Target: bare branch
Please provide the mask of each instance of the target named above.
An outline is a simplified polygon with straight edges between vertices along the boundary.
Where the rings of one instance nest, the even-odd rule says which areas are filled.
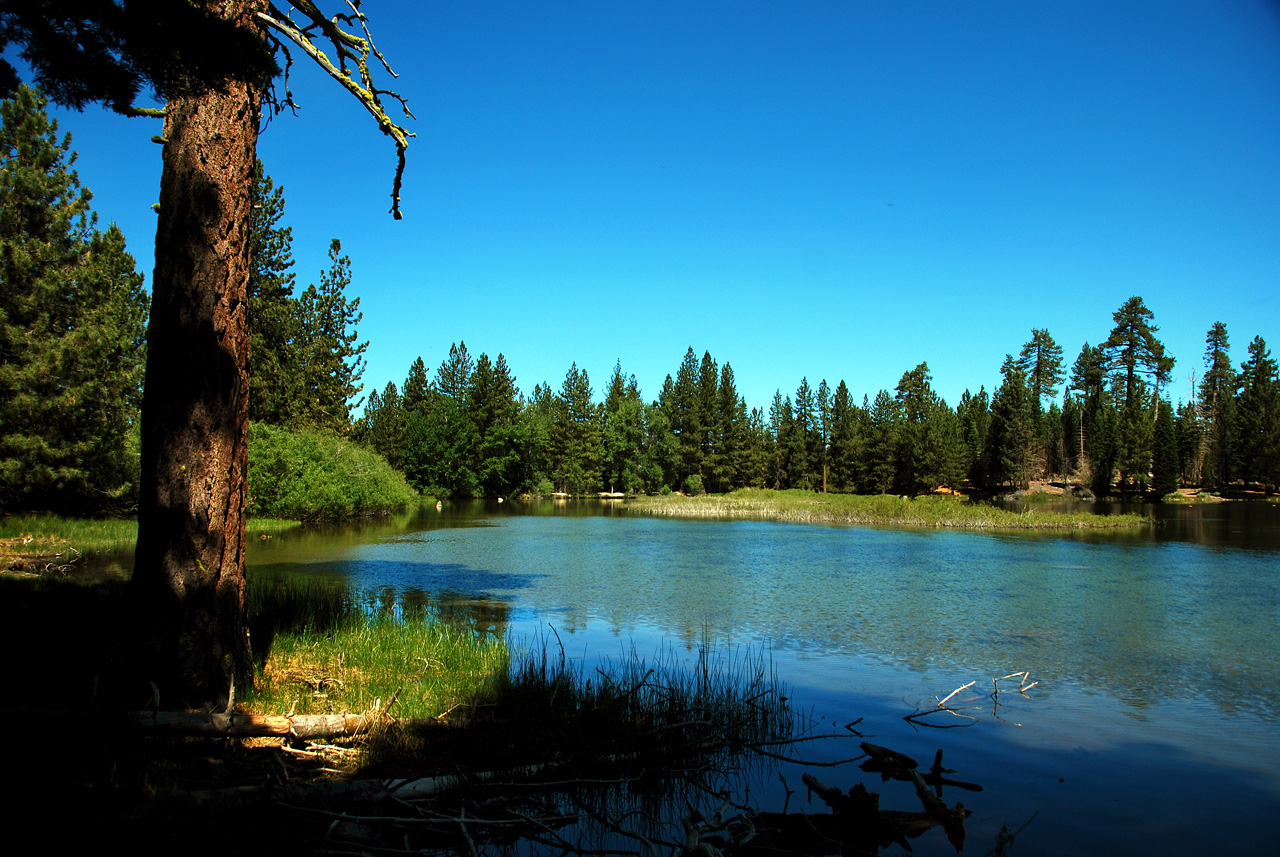
[[[392,138],[397,148],[397,166],[393,183],[391,212],[396,220],[402,217],[399,204],[408,138],[415,135],[389,118],[381,102],[382,95],[397,100],[407,118],[414,118],[404,98],[394,91],[380,88],[375,85],[368,66],[368,57],[371,52],[394,78],[394,73],[369,36],[367,21],[357,2],[348,2],[354,14],[337,15],[328,20],[312,0],[290,0],[290,5],[308,20],[305,25],[300,25],[273,4],[269,4],[269,12],[258,12],[257,17],[263,24],[300,48],[328,74],[356,98],[374,118],[380,130]],[[286,94],[282,105],[296,107],[288,90],[288,73],[293,61],[286,49]],[[358,22],[366,37],[360,37],[341,28],[340,22],[350,26],[352,21]],[[318,38],[323,38],[331,48],[332,58],[315,43]],[[285,44],[271,36],[273,40],[283,48]],[[358,73],[353,76],[350,66],[354,66]]]

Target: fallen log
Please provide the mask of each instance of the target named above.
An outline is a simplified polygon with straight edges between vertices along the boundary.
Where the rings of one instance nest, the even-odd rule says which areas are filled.
[[[306,739],[349,737],[369,732],[376,724],[388,722],[382,713],[311,715],[271,715],[228,713],[141,712],[127,715],[132,727],[149,734],[190,737],[208,736],[225,737],[286,737]]]

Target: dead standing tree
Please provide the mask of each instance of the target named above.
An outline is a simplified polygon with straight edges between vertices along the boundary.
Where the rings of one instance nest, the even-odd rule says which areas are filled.
[[[369,57],[391,72],[372,43],[359,0],[346,0],[341,13],[328,17],[310,0],[295,0],[279,7],[266,0],[199,0],[189,3],[99,0],[0,0],[0,44],[17,43],[37,82],[58,102],[78,107],[97,100],[126,115],[163,115],[163,160],[142,419],[142,469],[138,541],[132,585],[139,677],[156,682],[171,702],[200,703],[226,695],[229,687],[252,676],[245,612],[244,529],[248,411],[246,293],[249,264],[249,201],[262,107],[288,106],[289,47],[301,48],[363,105],[395,143],[398,156],[391,213],[399,218],[399,190],[409,132],[386,116],[383,96],[406,106],[398,94],[375,87]],[[144,83],[167,101],[161,111],[134,108],[133,101]],[[285,97],[272,98],[279,54],[285,56]],[[16,84],[14,68],[0,60],[0,89]]]

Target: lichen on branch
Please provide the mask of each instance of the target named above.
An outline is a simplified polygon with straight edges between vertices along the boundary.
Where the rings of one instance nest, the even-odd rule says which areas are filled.
[[[407,118],[415,119],[403,97],[393,90],[376,86],[369,64],[371,54],[393,78],[398,77],[374,44],[359,0],[345,0],[352,12],[336,14],[328,19],[311,0],[291,0],[289,12],[283,12],[272,2],[268,12],[258,12],[257,17],[270,31],[267,36],[286,57],[285,94],[282,100],[270,99],[276,109],[297,108],[288,87],[288,76],[292,66],[292,58],[286,41],[296,45],[358,100],[374,118],[380,130],[392,138],[396,146],[398,161],[393,184],[391,212],[396,220],[401,218],[399,203],[408,137],[416,136],[389,117],[382,103],[383,95],[397,101]],[[306,20],[300,23],[291,17],[295,10]],[[317,43],[330,45],[333,59]],[[363,37],[348,30],[356,25],[360,27]]]

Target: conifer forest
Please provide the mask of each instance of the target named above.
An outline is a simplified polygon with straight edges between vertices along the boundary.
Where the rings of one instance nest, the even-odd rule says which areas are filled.
[[[1121,490],[1168,494],[1181,486],[1274,491],[1280,483],[1280,382],[1276,362],[1261,335],[1251,338],[1241,361],[1223,324],[1208,324],[1203,355],[1182,355],[1201,372],[1192,400],[1171,402],[1169,388],[1176,357],[1165,350],[1154,314],[1137,295],[1109,314],[1099,307],[1097,343],[1083,343],[1072,360],[1046,327],[1031,330],[1020,345],[1014,332],[994,391],[981,386],[949,404],[933,390],[927,363],[906,368],[894,390],[853,391],[841,380],[800,378],[794,391],[777,391],[769,403],[749,403],[739,394],[730,360],[689,349],[658,390],[646,396],[620,360],[600,385],[574,362],[559,383],[538,382],[524,392],[504,355],[472,354],[460,341],[437,368],[415,359],[402,382],[363,394],[359,298],[353,295],[354,267],[335,237],[317,283],[297,290],[284,194],[259,161],[254,176],[248,305],[250,418],[259,424],[344,438],[379,454],[420,492],[455,497],[608,493],[722,492],[742,487],[914,495],[944,490],[1004,491],[1055,478],[1102,496]],[[59,136],[39,91],[24,86],[1,106],[0,197],[0,507],[80,512],[127,511],[135,501],[138,481],[138,421],[149,297],[118,227],[102,228],[76,175],[70,136]]]

